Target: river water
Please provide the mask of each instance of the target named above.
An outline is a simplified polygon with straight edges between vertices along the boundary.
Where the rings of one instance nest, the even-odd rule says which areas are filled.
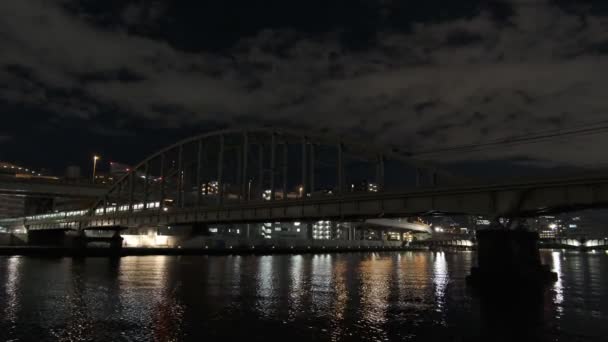
[[[474,252],[425,252],[354,253],[314,255],[236,256],[156,256],[109,258],[68,258],[0,257],[0,341],[327,341],[447,341],[508,340],[514,336],[545,341],[608,341],[608,255],[604,253],[582,253],[570,251],[541,251],[542,259],[558,273],[559,280],[545,291],[540,301],[516,303],[515,310],[484,304],[484,299],[466,287],[465,278],[474,262]],[[517,298],[518,288],[495,295]]]

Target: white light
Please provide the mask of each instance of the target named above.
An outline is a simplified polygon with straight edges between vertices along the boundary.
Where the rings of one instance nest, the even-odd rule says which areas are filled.
[[[549,228],[553,229],[554,231],[557,227],[558,226],[554,223],[553,223],[549,225]]]

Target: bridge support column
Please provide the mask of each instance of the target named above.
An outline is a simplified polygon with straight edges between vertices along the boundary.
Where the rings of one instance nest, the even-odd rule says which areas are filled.
[[[490,287],[503,287],[508,284],[521,287],[533,286],[557,280],[557,275],[541,264],[537,243],[539,233],[522,230],[489,229],[477,231],[478,250],[477,254],[478,266],[473,268],[466,280],[472,285],[490,285]]]
[[[305,223],[306,227],[306,239],[309,240],[313,240],[313,225],[311,222],[307,222]]]
[[[78,249],[82,249],[86,248],[88,243],[86,234],[84,230],[78,230],[72,240],[72,247]]]
[[[64,246],[66,241],[66,237],[65,230],[59,230],[50,229],[48,230],[27,230],[27,236],[28,244],[36,246]]]
[[[123,242],[124,239],[121,237],[120,232],[119,230],[116,230],[113,235],[110,241],[110,248],[115,250],[119,250],[122,248]]]

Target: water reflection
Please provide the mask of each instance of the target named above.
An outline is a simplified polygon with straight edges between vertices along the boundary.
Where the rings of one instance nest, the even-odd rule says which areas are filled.
[[[323,255],[316,255],[312,256],[311,279],[312,304],[315,311],[325,313],[330,312],[333,291],[331,282],[333,270],[332,269],[332,260],[333,256],[329,254],[325,254]]]
[[[393,263],[392,258],[386,257],[381,257],[374,252],[367,260],[361,261],[359,271],[361,278],[361,285],[360,290],[362,298],[361,303],[361,319],[360,324],[364,325],[369,331],[377,336],[376,341],[389,340],[384,325],[387,321],[387,313],[389,305],[388,301],[389,291],[389,279]]]
[[[519,294],[526,285],[504,292],[490,291],[490,297],[482,298],[482,311],[472,303],[476,300],[466,289],[464,278],[471,264],[471,254],[455,252],[436,253],[422,252],[315,255],[186,257],[130,257],[119,259],[91,258],[86,259],[0,258],[0,341],[116,341],[183,341],[220,340],[309,341],[448,340],[474,340],[480,336],[495,341],[497,332],[546,340],[602,340],[608,333],[608,289],[605,285],[608,272],[608,254],[543,252],[543,258],[559,275],[559,279],[539,302],[530,301]]]
[[[258,258],[258,272],[256,281],[257,287],[257,302],[256,307],[261,317],[267,317],[272,315],[272,309],[273,301],[272,297],[274,291],[273,256],[262,256]]]
[[[175,280],[171,272],[173,259],[166,256],[153,256],[149,257],[129,257],[121,259],[118,276],[119,298],[120,306],[116,308],[121,311],[125,326],[140,329],[138,337],[156,341],[177,341],[181,335],[180,329],[184,310],[184,306],[178,301],[176,295],[180,290],[181,284]]]
[[[232,295],[234,297],[238,296],[241,286],[241,271],[243,262],[243,258],[240,256],[231,256],[231,263],[228,265],[232,265],[231,273],[230,276]]]
[[[86,276],[86,263],[84,259],[73,259],[68,262],[72,271],[72,276],[68,285],[66,299],[69,315],[68,320],[70,323],[66,324],[64,328],[57,329],[54,333],[59,341],[85,341],[90,338],[93,326],[90,315],[92,309],[87,301]]]
[[[303,256],[299,255],[295,255],[290,258],[291,263],[290,268],[290,274],[291,286],[289,294],[289,318],[292,322],[296,318],[297,314],[302,310],[302,303],[304,295],[304,285],[303,264],[304,260]]]
[[[342,258],[338,258],[332,267],[333,271],[331,280],[332,290],[334,295],[332,299],[333,304],[333,308],[331,312],[331,340],[334,341],[340,340],[345,333],[344,330],[345,327],[344,323],[349,293],[346,283],[345,275],[347,270],[346,260]]]
[[[8,324],[9,331],[8,332],[9,336],[13,334],[13,330],[17,322],[17,314],[20,307],[19,296],[20,273],[21,257],[14,256],[7,259],[5,287],[6,298],[5,302],[4,319]]]
[[[437,252],[434,254],[433,271],[433,282],[435,289],[435,311],[440,314],[439,324],[444,326],[446,325],[445,314],[446,306],[446,298],[445,300],[446,290],[449,279],[448,272],[447,268],[448,268],[444,252]]]
[[[554,294],[554,299],[553,299],[557,313],[556,318],[560,318],[563,313],[563,309],[562,304],[564,300],[563,274],[562,267],[561,253],[557,251],[553,251],[551,254],[553,267],[553,271],[557,273],[558,279],[554,284],[553,288]]]

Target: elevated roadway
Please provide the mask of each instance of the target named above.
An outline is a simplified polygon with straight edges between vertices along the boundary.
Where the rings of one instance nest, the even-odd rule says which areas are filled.
[[[107,191],[108,187],[104,185],[96,185],[84,183],[70,183],[52,180],[34,179],[22,179],[14,177],[0,177],[0,194],[44,197],[67,198],[88,198],[92,199],[99,198]]]
[[[9,220],[0,220],[0,225],[18,225],[36,229],[56,228],[67,224],[79,228],[94,226],[116,226],[135,227],[139,226],[196,223],[212,223],[294,221],[329,219],[342,220],[360,220],[411,216],[437,213],[483,215],[489,217],[524,217],[566,211],[608,206],[608,177],[603,174],[589,174],[574,177],[550,178],[509,181],[502,183],[474,184],[459,186],[419,188],[401,192],[353,193],[310,198],[269,201],[254,201],[201,207],[134,210],[104,210],[97,209],[97,213],[82,211],[77,214],[61,213]]]

